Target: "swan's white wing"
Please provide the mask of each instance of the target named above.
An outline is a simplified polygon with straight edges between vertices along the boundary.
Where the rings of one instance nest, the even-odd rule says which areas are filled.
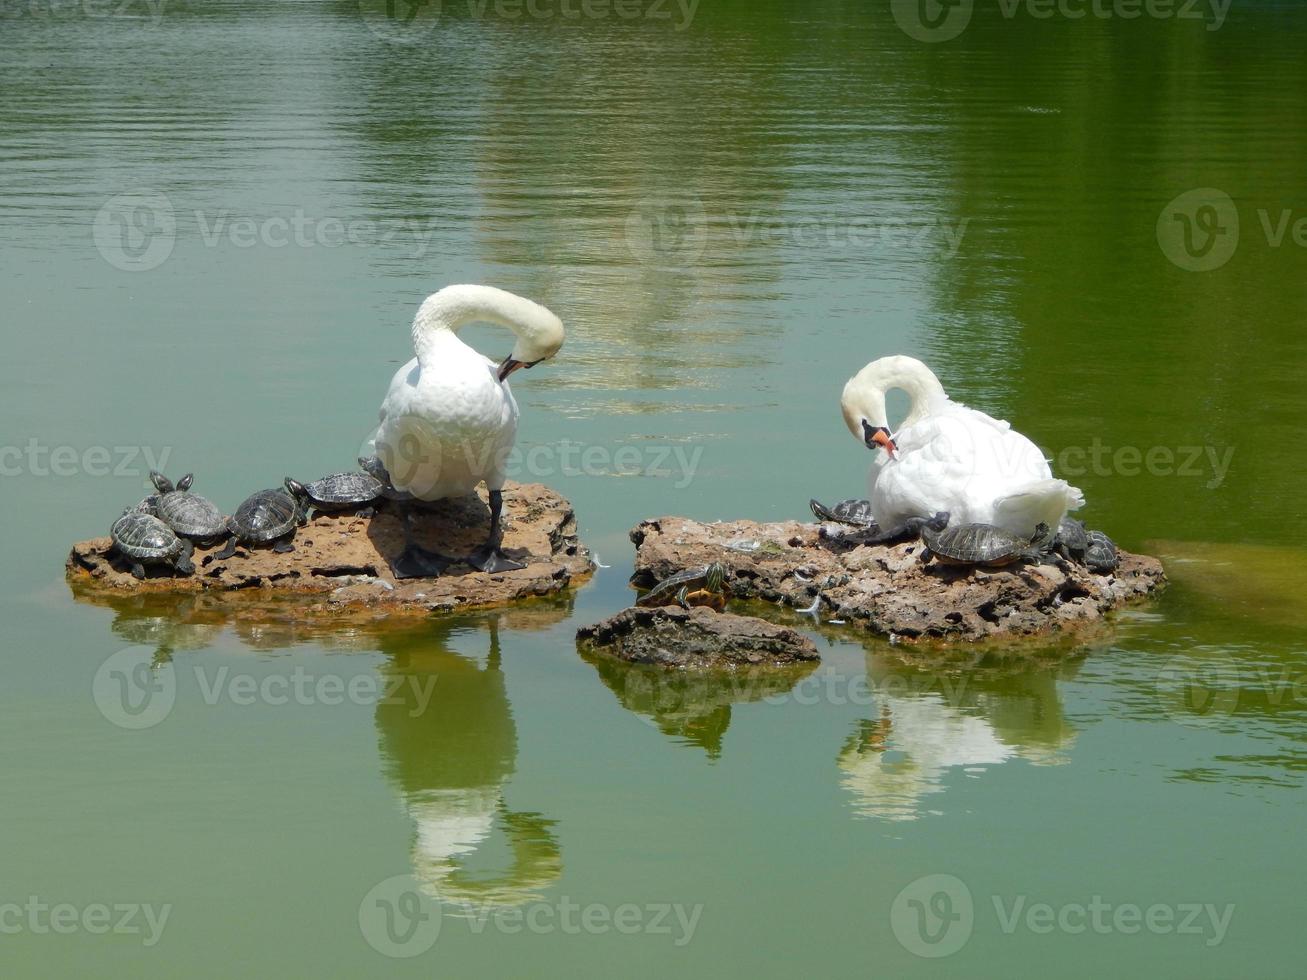
[[[951,402],[944,402],[936,411],[896,434],[897,453],[894,459],[884,459],[874,482],[873,513],[882,525],[893,525],[907,518],[947,511],[955,523],[998,523],[1019,533],[1033,533],[1036,522],[1058,512],[1050,524],[1055,525],[1068,506],[1082,499],[1078,491],[1053,478],[1047,460],[1038,447],[1006,422]]]

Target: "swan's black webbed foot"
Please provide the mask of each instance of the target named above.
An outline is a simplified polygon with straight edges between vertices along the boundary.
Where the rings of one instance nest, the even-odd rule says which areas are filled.
[[[391,570],[396,579],[424,578],[437,577],[445,573],[449,566],[455,562],[451,559],[410,542],[397,557],[390,561]]]
[[[481,571],[489,573],[496,573],[525,568],[526,564],[508,557],[501,549],[486,544],[465,559],[468,564]]]

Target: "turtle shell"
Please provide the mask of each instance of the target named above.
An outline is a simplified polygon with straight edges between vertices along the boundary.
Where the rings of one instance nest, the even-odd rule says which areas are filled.
[[[1081,560],[1089,544],[1086,530],[1084,524],[1074,518],[1063,517],[1058,527],[1057,533],[1053,542],[1053,547],[1061,551],[1066,557]]]
[[[1118,551],[1113,541],[1103,531],[1093,530],[1087,533],[1087,546],[1084,557],[1084,562],[1090,570],[1100,574],[1108,574],[1116,570],[1120,562]]]
[[[110,530],[115,547],[126,556],[141,561],[166,561],[180,554],[183,549],[182,541],[163,521],[147,514],[129,512],[117,520]]]
[[[718,592],[722,589],[723,568],[720,564],[715,563],[710,565],[685,570],[674,574],[659,583],[637,601],[636,606],[659,606],[671,603],[681,588],[702,587],[706,585]]]
[[[289,493],[281,489],[265,489],[250,495],[237,509],[228,522],[229,529],[239,540],[254,543],[268,542],[284,536],[294,530],[300,517],[299,505]]]
[[[994,525],[978,523],[949,526],[939,533],[928,527],[922,530],[922,536],[933,555],[945,563],[987,565],[1003,565],[1014,561],[1029,550],[1031,542]]]
[[[849,499],[838,502],[832,507],[827,507],[813,498],[810,502],[810,509],[819,520],[830,521],[858,526],[869,526],[875,523],[871,513],[871,505],[869,500],[861,499]]]
[[[217,506],[203,496],[185,491],[174,491],[160,496],[155,507],[155,515],[163,521],[177,534],[184,537],[200,540],[215,538],[225,533],[227,528],[226,520]]]
[[[131,507],[127,508],[123,511],[123,516],[130,514],[142,514],[154,516],[160,498],[158,494],[154,494],[144,498],[136,504]]]
[[[355,471],[332,474],[304,485],[306,491],[312,503],[320,508],[343,507],[369,503],[379,498],[384,490],[382,482],[368,473]]]

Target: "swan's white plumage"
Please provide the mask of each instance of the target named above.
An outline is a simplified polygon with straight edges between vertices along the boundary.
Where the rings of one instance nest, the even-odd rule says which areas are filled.
[[[482,480],[491,491],[503,488],[508,456],[515,443],[519,410],[508,383],[499,381],[496,364],[458,339],[457,330],[469,321],[482,320],[510,327],[519,336],[512,357],[529,362],[553,356],[563,342],[562,322],[545,308],[505,291],[483,286],[450,286],[428,298],[419,311],[413,329],[416,357],[396,371],[381,407],[379,425],[374,437],[375,449],[396,488],[428,501],[470,494]]]
[[[843,406],[846,420],[856,435],[864,418],[872,427],[885,426],[884,393],[893,388],[903,388],[912,399],[912,407],[903,426],[893,436],[897,451],[892,456],[881,448],[869,477],[872,515],[883,528],[898,525],[908,518],[949,512],[951,523],[991,523],[1023,535],[1032,535],[1040,522],[1055,528],[1067,511],[1083,505],[1082,492],[1052,475],[1048,462],[1036,445],[1005,422],[950,400],[926,365],[912,358],[896,357],[873,362],[846,385]]]

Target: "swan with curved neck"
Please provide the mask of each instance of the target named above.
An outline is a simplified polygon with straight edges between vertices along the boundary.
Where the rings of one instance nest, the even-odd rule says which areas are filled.
[[[932,371],[918,359],[899,355],[872,361],[846,384],[840,401],[844,419],[852,434],[878,455],[871,474],[870,511],[880,527],[898,526],[909,520],[948,511],[952,523],[990,523],[1029,537],[1040,522],[1055,528],[1068,511],[1084,504],[1080,490],[1053,476],[1047,461],[1036,445],[1005,422],[952,401]],[[910,400],[909,413],[896,432],[890,433],[885,395],[895,388],[906,392]]]
[[[507,460],[515,442],[519,410],[507,381],[514,372],[554,357],[566,337],[562,321],[545,307],[501,289],[478,285],[453,285],[428,297],[421,305],[411,327],[416,357],[396,371],[381,407],[379,427],[374,438],[376,454],[394,488],[424,502],[471,494],[482,481],[488,487],[491,518],[489,536],[484,546],[464,561],[486,572],[525,567],[504,555],[499,546],[502,496]],[[405,508],[406,549],[392,564],[397,578],[440,575],[454,560],[416,544],[411,509]],[[509,355],[497,363],[481,355],[459,338],[459,329],[473,322],[485,322],[509,328],[517,337]]]

